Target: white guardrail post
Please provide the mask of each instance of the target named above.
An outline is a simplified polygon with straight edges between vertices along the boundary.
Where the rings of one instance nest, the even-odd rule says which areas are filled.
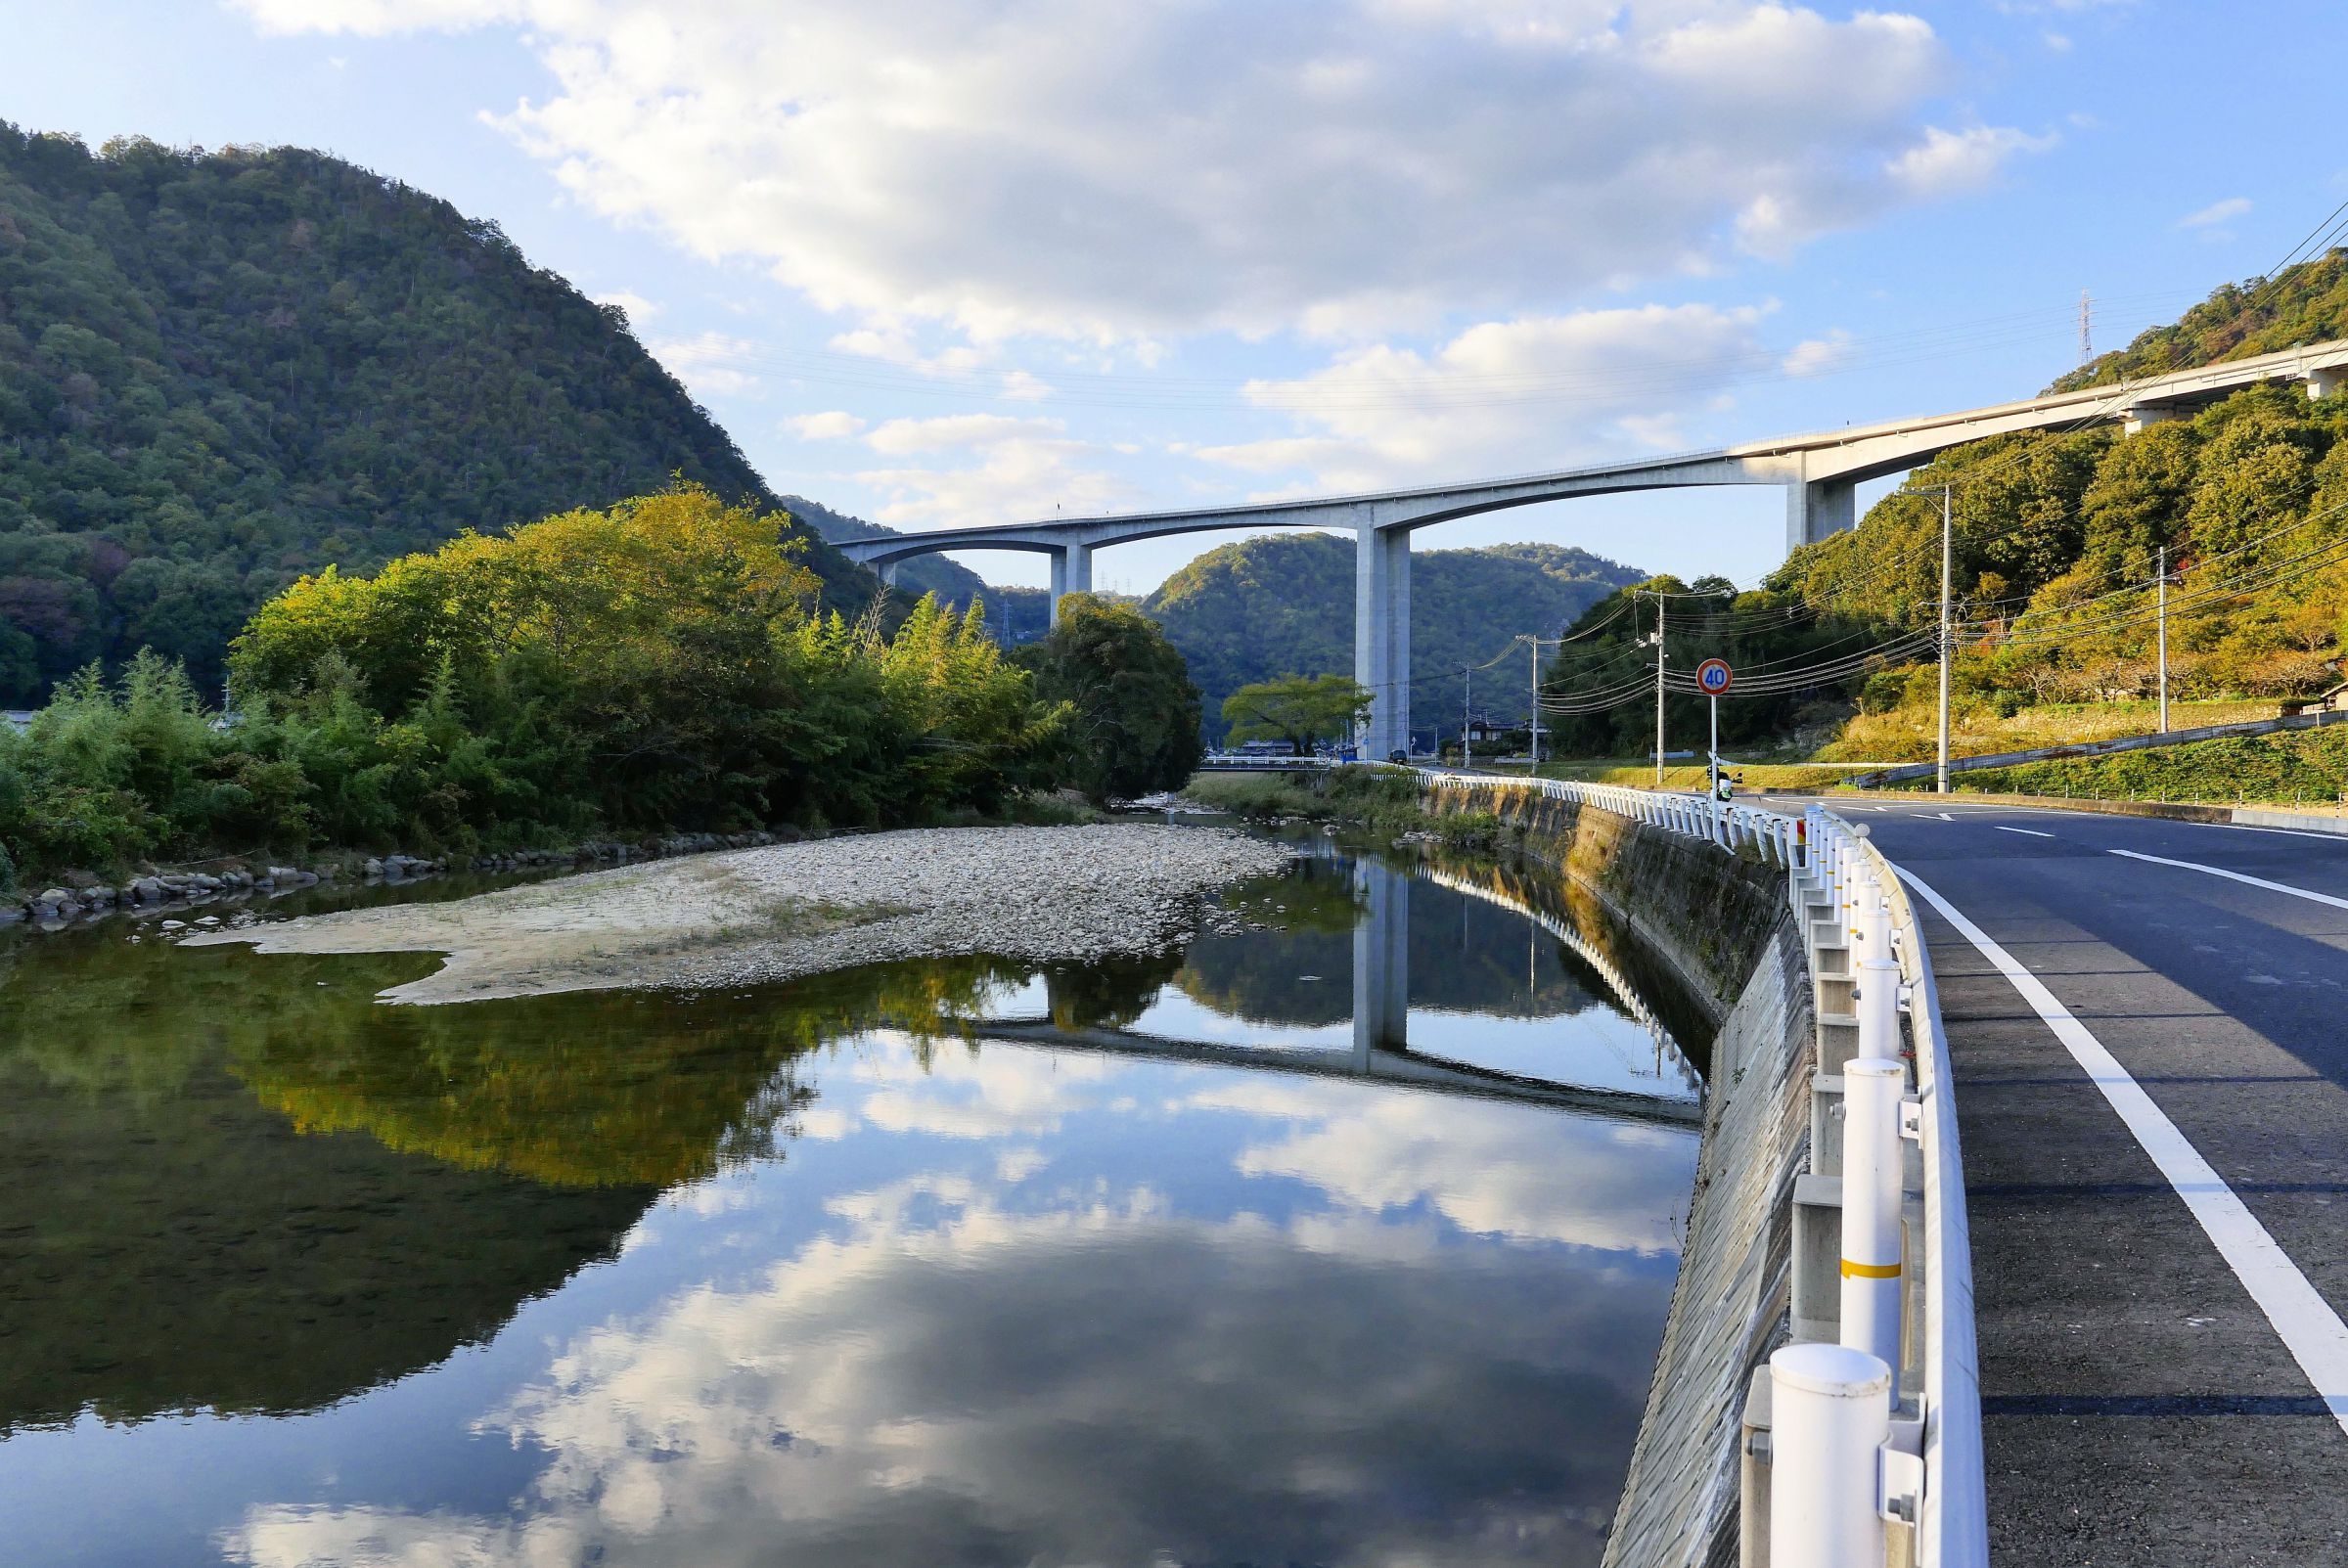
[[[1988,1546],[1969,1246],[1949,1062],[1928,954],[1898,874],[1858,829],[1817,805],[1793,819],[1683,795],[1568,781],[1540,781],[1541,792],[1738,851],[1747,844],[1786,871],[1791,908],[1822,895],[1851,957],[1859,1049],[1843,1068],[1839,1343],[1790,1344],[1772,1355],[1766,1380],[1772,1404],[1765,1453],[1768,1525],[1759,1541],[1748,1531],[1747,1558],[1766,1548],[1768,1568],[1988,1568]],[[1918,1386],[1893,1405],[1903,1343],[1902,1303],[1919,1304]],[[1920,1145],[1921,1241],[1904,1227],[1906,1138]],[[1421,771],[1430,785],[1466,789],[1522,787],[1527,781]],[[1913,1050],[1903,1054],[1903,999]]]
[[[1898,1060],[1864,1053],[1843,1065],[1845,1122],[1841,1181],[1840,1344],[1875,1357],[1893,1370],[1893,1387],[1900,1359],[1902,1281],[1902,1166],[1900,1118],[1906,1079],[1905,1068]],[[1893,977],[1886,983],[1871,972],[1862,980],[1862,989],[1897,984],[1895,965],[1883,964]],[[1861,1052],[1868,1052],[1866,998],[1862,998]]]
[[[1885,1532],[1874,1486],[1879,1452],[1889,1437],[1891,1373],[1881,1359],[1844,1346],[1805,1343],[1776,1350],[1769,1361],[1772,1400],[1769,1559],[1774,1568],[1884,1568]]]

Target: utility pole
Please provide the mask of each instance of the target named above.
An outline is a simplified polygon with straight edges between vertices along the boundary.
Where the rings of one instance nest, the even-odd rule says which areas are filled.
[[[1463,771],[1471,771],[1471,738],[1470,734],[1471,716],[1472,666],[1464,666],[1464,696],[1462,745]]]
[[[1667,601],[1657,592],[1658,619],[1654,637],[1656,649],[1655,693],[1655,785],[1659,790],[1664,784],[1665,749],[1665,622]]]
[[[2157,546],[2157,619],[2159,733],[2166,735],[2170,729],[2168,688],[2167,592],[2166,546]]]
[[[1527,638],[1531,656],[1530,722],[1531,739],[1528,777],[1537,776],[1539,763],[1540,729],[1539,714],[1540,690],[1539,654],[1540,641],[1536,635]]]
[[[1943,514],[1939,638],[1940,651],[1936,790],[1943,795],[1949,793],[1951,676],[1952,656],[1951,608],[1953,560],[1952,486],[1943,484],[1942,488]]]

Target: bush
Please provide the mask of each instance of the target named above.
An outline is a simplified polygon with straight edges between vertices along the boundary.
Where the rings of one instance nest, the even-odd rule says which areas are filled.
[[[782,520],[684,485],[601,512],[580,512],[393,562],[373,579],[326,573],[300,581],[258,610],[235,648],[236,709],[209,709],[179,666],[144,651],[112,683],[94,666],[63,684],[23,736],[0,735],[0,847],[23,873],[329,846],[468,852],[574,838],[598,831],[729,830],[782,821],[866,825],[925,822],[953,811],[992,814],[1053,779],[1066,710],[1037,702],[1029,675],[1004,661],[975,604],[966,616],[926,599],[890,637],[874,613],[854,622],[815,612],[814,581],[782,541]]]

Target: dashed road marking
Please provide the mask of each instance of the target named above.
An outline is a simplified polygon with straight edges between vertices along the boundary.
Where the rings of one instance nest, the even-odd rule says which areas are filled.
[[[2264,889],[2348,910],[2348,899],[2275,881],[2217,867],[2120,849],[2111,849],[2109,853],[2135,860],[2190,870]]]
[[[2004,825],[1991,825],[1999,830],[2052,839],[2055,837],[2054,833]]]
[[[2348,1434],[2348,1327],[2240,1198],[2095,1035],[2029,970],[1931,887],[1903,869],[1897,874],[1998,968],[2063,1045],[2155,1164],[2278,1333],[2344,1432]]]

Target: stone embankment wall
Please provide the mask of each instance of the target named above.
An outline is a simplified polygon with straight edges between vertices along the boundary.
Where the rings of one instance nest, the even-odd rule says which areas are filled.
[[[1496,811],[1527,856],[1555,867],[1604,901],[1669,963],[1718,1018],[1699,1160],[1681,1268],[1638,1442],[1603,1560],[1607,1568],[1721,1568],[1737,1561],[1740,1413],[1751,1371],[1785,1338],[1789,1306],[1791,1192],[1808,1153],[1810,1077],[1815,1053],[1815,989],[1788,906],[1784,873],[1606,812],[1528,792],[1437,790],[1430,791],[1429,812]]]

